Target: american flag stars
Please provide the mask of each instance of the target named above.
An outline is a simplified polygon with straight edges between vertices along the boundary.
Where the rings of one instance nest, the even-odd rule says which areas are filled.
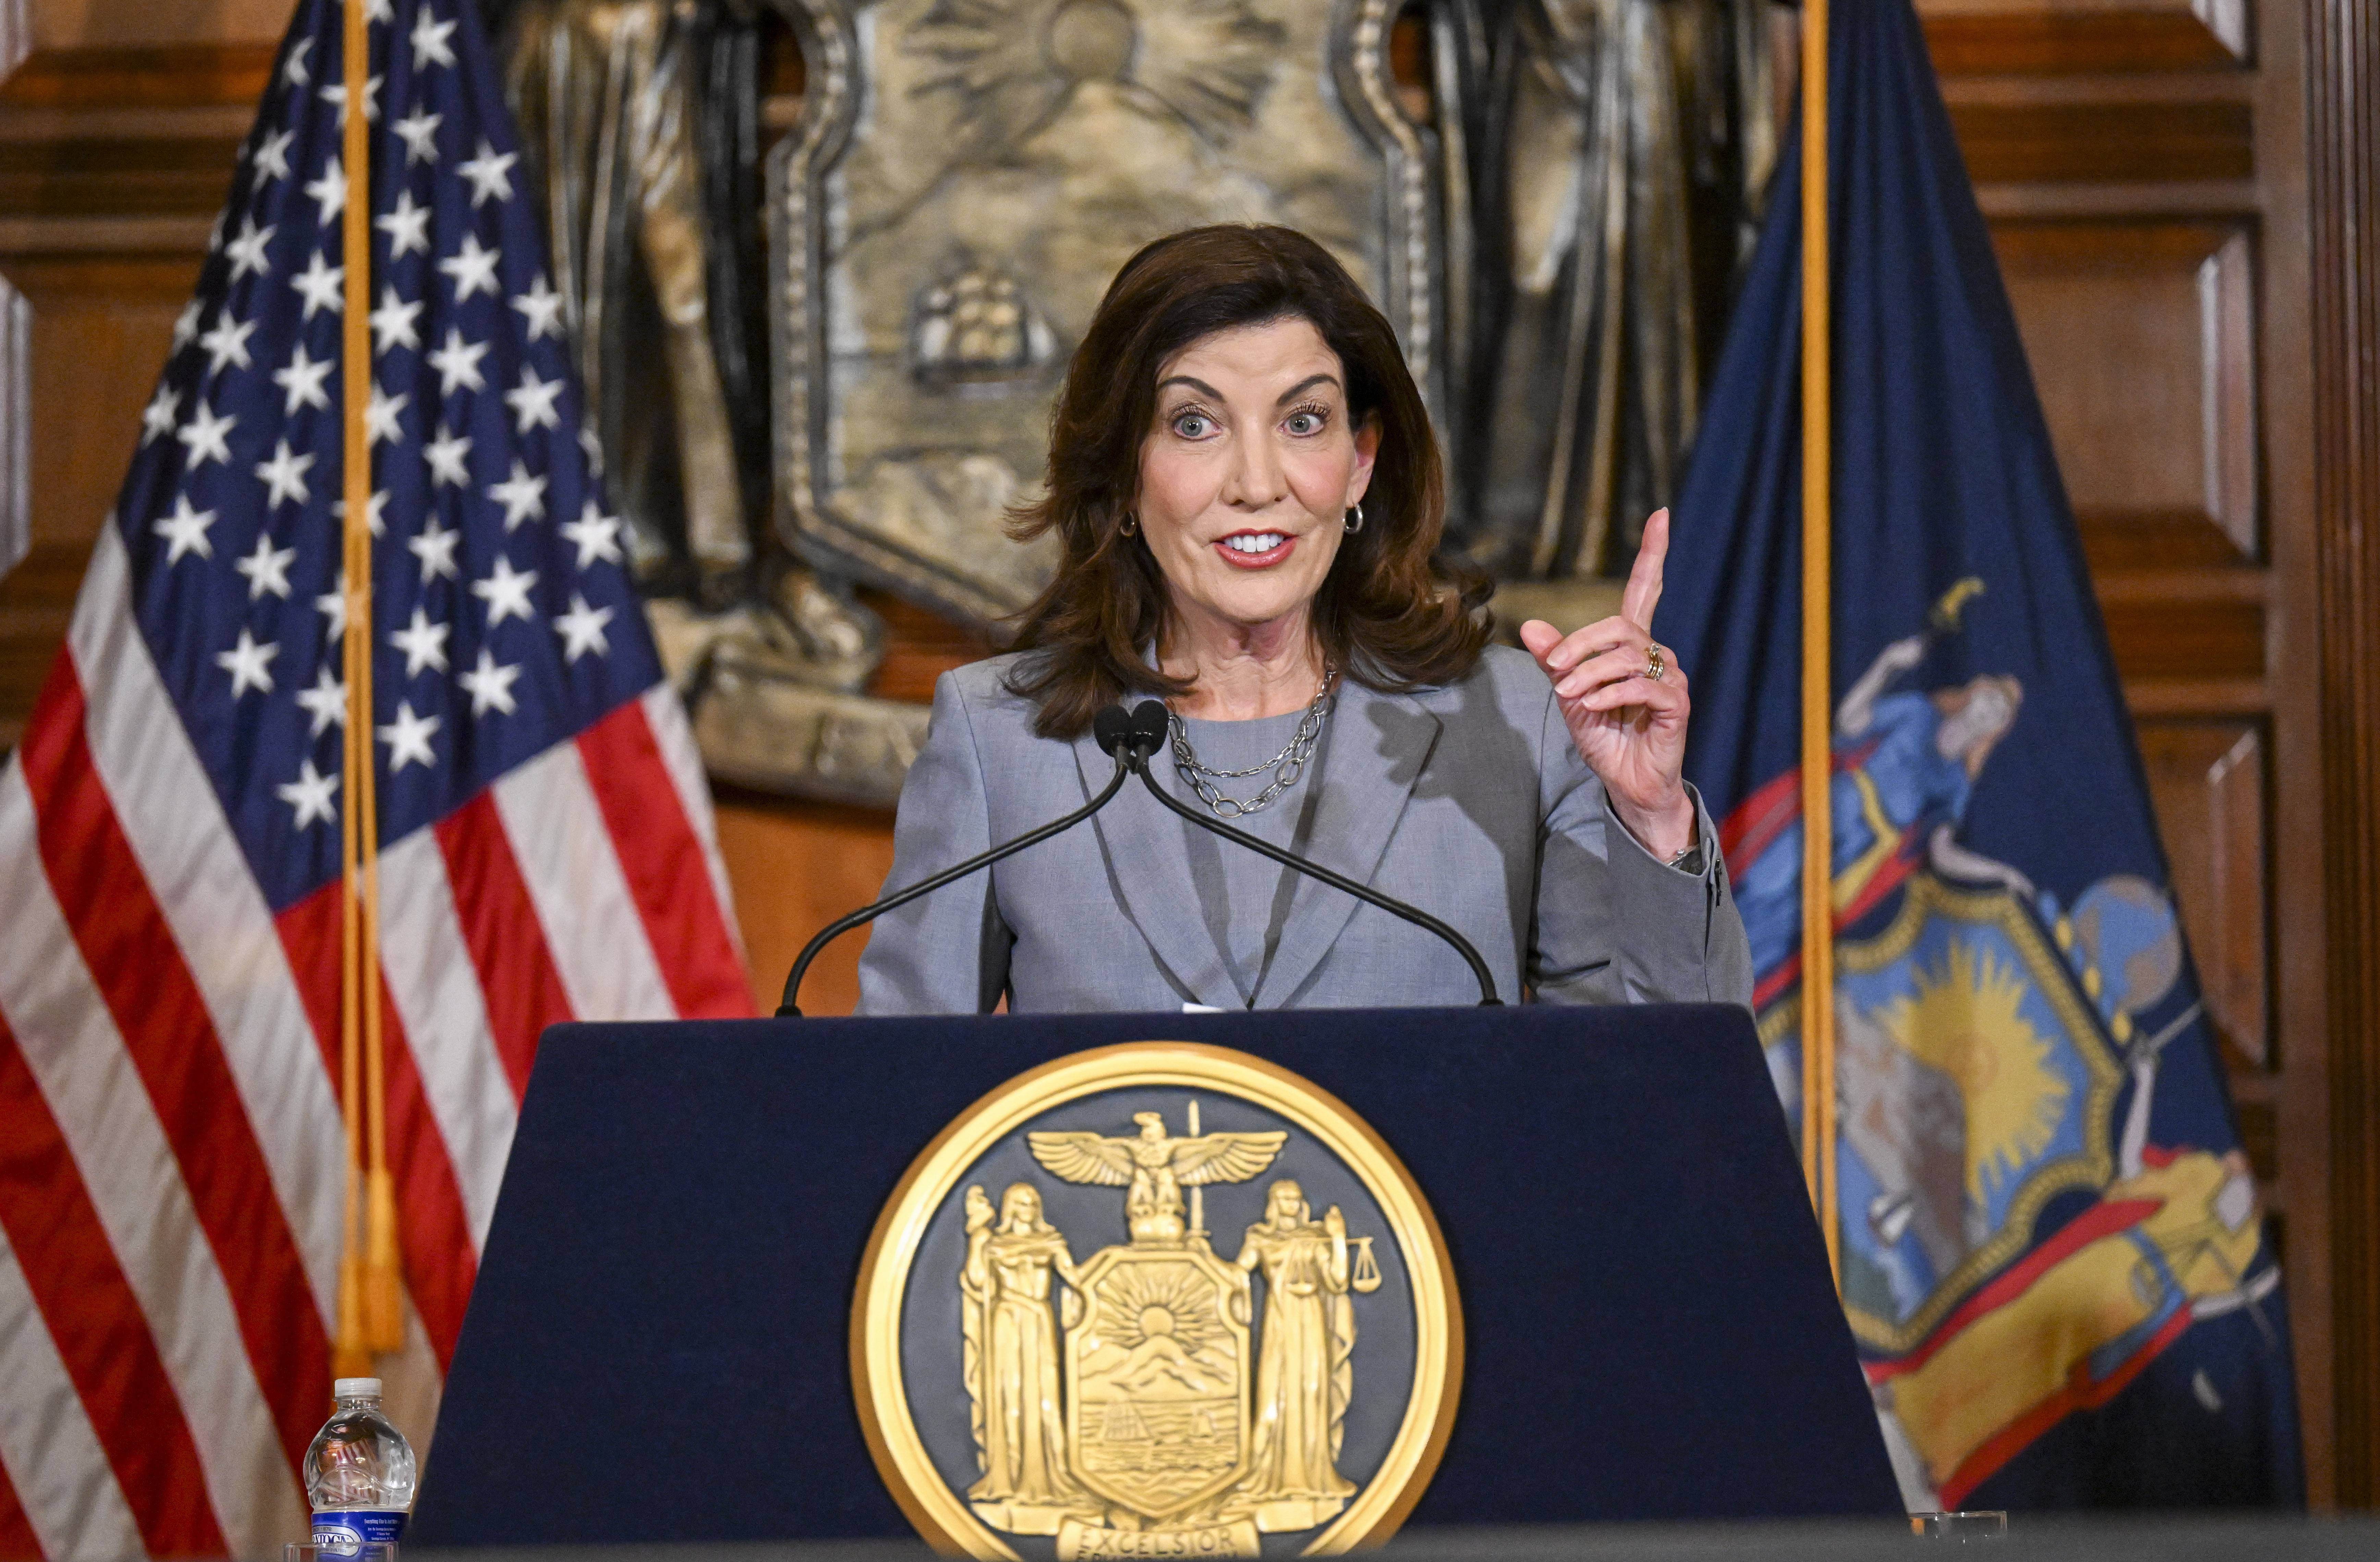
[[[635,609],[619,522],[603,504],[567,359],[565,298],[552,285],[507,125],[484,118],[455,68],[461,0],[431,0],[407,9],[405,30],[377,25],[364,111],[373,134],[370,334],[374,367],[364,415],[372,490],[375,739],[384,775],[382,836],[394,839],[652,682],[659,671],[647,638],[619,632]],[[124,527],[169,680],[217,742],[201,747],[253,862],[279,902],[334,876],[342,753],[334,732],[346,721],[342,636],[352,607],[341,566],[344,211],[367,194],[341,160],[339,130],[347,101],[339,61],[300,39],[285,56],[276,92],[249,143],[197,297],[176,323],[174,357],[146,411]],[[389,0],[365,0],[383,23]]]
[[[417,677],[427,668],[444,672],[448,666],[445,644],[452,632],[452,624],[430,623],[425,609],[416,607],[410,624],[388,636],[390,643],[405,654],[407,676]]]
[[[344,209],[347,191],[347,183],[339,157],[334,154],[329,158],[321,174],[302,187],[304,193],[318,203],[317,225],[326,230]]]
[[[443,117],[422,109],[393,123],[392,128],[404,143],[407,166],[425,161],[434,163],[438,155],[434,133]]]
[[[248,274],[265,274],[271,270],[266,249],[276,229],[272,226],[259,227],[253,218],[246,218],[243,222],[241,235],[225,247],[225,255],[233,264],[230,279],[234,284]]]
[[[613,608],[591,606],[580,593],[573,592],[570,611],[556,616],[552,626],[565,641],[565,659],[574,663],[583,655],[590,651],[600,654],[609,649],[606,629],[613,615]]]
[[[175,430],[176,414],[181,399],[181,394],[162,382],[143,414],[143,430],[140,442],[144,446],[162,434],[171,433]]]
[[[237,417],[219,417],[202,403],[195,407],[190,420],[176,430],[176,437],[188,450],[188,466],[193,471],[210,462],[230,463],[228,435],[238,420]]]
[[[524,435],[538,428],[554,429],[561,425],[555,403],[566,384],[563,380],[540,381],[533,366],[524,365],[518,387],[504,394],[504,402],[514,409],[518,420],[516,431]]]
[[[469,590],[486,604],[487,626],[492,630],[508,617],[517,617],[527,624],[535,617],[528,594],[538,579],[536,571],[516,572],[505,556],[498,554],[489,576],[470,583]]]
[[[442,419],[437,429],[436,436],[422,448],[433,484],[467,487],[471,479],[467,459],[473,442],[469,437],[454,433]]]
[[[457,682],[471,696],[473,717],[480,717],[492,709],[509,716],[516,710],[516,703],[509,690],[521,672],[520,665],[498,666],[491,651],[482,647],[476,668],[459,675]]]
[[[425,308],[421,302],[402,299],[394,285],[383,289],[380,307],[371,311],[369,320],[374,337],[375,356],[385,355],[396,347],[418,348],[420,341],[414,325]]]
[[[208,533],[217,518],[214,511],[198,512],[191,504],[187,493],[176,494],[172,514],[154,522],[152,531],[168,543],[168,552],[164,563],[169,567],[186,554],[194,553],[203,559],[212,558],[212,551]]]
[[[517,153],[497,153],[486,139],[481,138],[475,157],[458,165],[457,171],[471,186],[471,204],[474,212],[487,200],[508,201],[514,198],[510,171],[517,160]]]
[[[533,343],[547,335],[560,338],[562,331],[563,297],[549,286],[545,276],[540,271],[527,294],[512,298],[512,307],[523,314],[527,326],[528,340]]]
[[[295,139],[295,131],[284,129],[269,135],[259,141],[250,161],[260,185],[277,179],[286,179],[291,171],[286,156]]]
[[[434,12],[426,8],[419,14],[409,38],[414,66],[417,71],[434,66],[452,67],[456,62],[449,41],[459,24],[453,20],[440,21]]]
[[[400,192],[396,205],[388,212],[374,219],[373,226],[389,236],[389,256],[392,260],[400,260],[411,253],[427,253],[430,248],[428,224],[432,213],[429,209],[416,206],[409,190]]]
[[[526,521],[543,519],[544,515],[544,494],[549,482],[545,477],[530,474],[519,459],[515,457],[509,478],[488,488],[488,497],[504,506],[504,528],[508,534]]]
[[[389,747],[388,763],[392,774],[402,770],[409,764],[417,763],[432,769],[438,761],[430,742],[443,721],[437,716],[417,716],[409,700],[399,701],[395,719],[389,724],[377,728],[377,736]]]
[[[326,309],[333,313],[343,313],[345,267],[329,265],[327,254],[318,250],[313,254],[306,270],[292,277],[289,285],[301,295],[304,305],[303,322],[310,322],[318,310]]]
[[[231,695],[235,700],[250,688],[269,695],[274,686],[269,665],[279,654],[279,646],[270,643],[258,644],[249,629],[242,627],[234,648],[218,654],[215,662],[231,675]]]
[[[200,345],[210,356],[209,372],[220,374],[228,364],[245,369],[252,362],[246,341],[256,330],[256,322],[237,321],[226,315],[218,319],[216,325],[200,337]]]
[[[439,271],[454,280],[457,303],[467,300],[482,290],[492,297],[500,295],[497,278],[497,268],[501,256],[500,249],[482,248],[475,236],[467,233],[456,254],[438,262]]]
[[[485,388],[485,380],[478,366],[490,349],[490,343],[468,344],[463,340],[459,330],[450,327],[442,347],[427,355],[427,363],[440,373],[440,394],[442,398],[452,397],[459,386],[475,392]]]
[[[406,547],[419,559],[422,584],[426,586],[442,577],[452,579],[459,575],[454,553],[461,541],[461,533],[444,528],[434,515],[425,525],[420,534],[407,541]]]
[[[287,440],[277,440],[272,459],[256,464],[256,476],[266,483],[268,491],[266,503],[268,510],[291,502],[304,504],[310,496],[305,475],[317,460],[312,453],[298,454],[292,451]]]
[[[318,771],[312,759],[301,760],[299,779],[275,788],[276,794],[295,809],[294,828],[302,831],[315,823],[333,824],[337,818],[336,795],[342,781],[336,772],[325,777]]]
[[[297,556],[296,549],[275,549],[269,535],[259,535],[253,551],[233,564],[236,570],[248,579],[249,599],[253,601],[268,594],[285,599],[292,593],[285,571]]]
[[[309,714],[311,721],[310,736],[318,738],[334,724],[344,728],[346,720],[346,684],[334,676],[328,665],[317,669],[317,681],[311,688],[298,691],[295,696],[299,707]],[[344,608],[337,614],[344,621]]]
[[[623,524],[618,517],[603,515],[590,498],[577,521],[564,523],[559,530],[577,550],[577,564],[582,571],[597,561],[618,564],[623,563],[623,555],[617,540]]]
[[[285,418],[294,418],[299,411],[307,407],[328,410],[330,403],[324,381],[337,366],[335,359],[313,360],[309,357],[305,345],[301,341],[294,350],[290,362],[273,375],[273,383],[284,388],[286,396],[284,413]]]

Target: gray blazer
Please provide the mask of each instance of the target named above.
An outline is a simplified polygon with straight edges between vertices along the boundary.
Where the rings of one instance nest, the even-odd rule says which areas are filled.
[[[1478,947],[1504,999],[1577,1002],[1751,1000],[1749,950],[1709,819],[1697,797],[1703,867],[1692,873],[1658,862],[1609,813],[1602,786],[1578,757],[1542,672],[1523,651],[1494,646],[1461,683],[1399,696],[1344,683],[1325,733],[1309,856],[1449,922]],[[877,921],[861,963],[860,1013],[987,1012],[1006,993],[1012,1011],[1176,1011],[1185,1003],[1234,1008],[1242,1001],[1195,897],[1184,822],[1171,816],[1135,781],[1091,821],[914,902]],[[1088,733],[1071,744],[1033,735],[1033,706],[1004,689],[1013,654],[965,666],[939,680],[928,739],[901,795],[889,892],[1083,805],[1111,778],[1113,764]],[[1252,1005],[1260,1009],[1470,1004],[1478,987],[1462,957],[1429,932],[1302,877]]]

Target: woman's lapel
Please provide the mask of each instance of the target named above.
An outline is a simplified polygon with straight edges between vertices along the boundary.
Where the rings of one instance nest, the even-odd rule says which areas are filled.
[[[1433,753],[1443,725],[1419,696],[1375,692],[1351,681],[1343,684],[1333,711],[1318,776],[1321,793],[1305,848],[1310,861],[1369,885]],[[1190,827],[1164,812],[1136,780],[1093,820],[1117,898],[1167,970],[1196,1001],[1223,1008],[1238,1007],[1240,998],[1196,901],[1184,832]],[[1337,939],[1358,902],[1352,896],[1300,875],[1281,939],[1258,985],[1254,1008],[1279,1008],[1295,994]],[[1087,799],[1111,779],[1113,762],[1087,733],[1073,745]]]
[[[1101,845],[1114,891],[1126,914],[1144,936],[1164,967],[1196,1002],[1220,1008],[1238,1007],[1240,997],[1197,906],[1183,823],[1164,811],[1135,778],[1091,821]],[[1086,800],[1105,786],[1113,774],[1113,760],[1099,749],[1095,738],[1087,733],[1075,742],[1075,756],[1086,790]],[[1170,763],[1162,752],[1153,763]]]
[[[1379,693],[1350,681],[1344,684],[1330,720],[1320,768],[1321,793],[1306,846],[1308,860],[1369,886],[1443,729],[1439,717],[1415,696]],[[1301,874],[1281,939],[1257,987],[1254,1008],[1281,1008],[1293,997],[1337,939],[1359,902],[1352,896]]]

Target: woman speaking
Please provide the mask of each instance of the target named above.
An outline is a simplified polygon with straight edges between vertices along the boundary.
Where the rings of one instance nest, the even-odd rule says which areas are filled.
[[[1062,557],[1053,583],[1023,616],[1014,651],[946,673],[899,805],[890,892],[1083,804],[1114,773],[1090,732],[1096,713],[1125,696],[1163,698],[1172,713],[1161,781],[1184,802],[1445,920],[1476,945],[1502,994],[1568,1002],[1750,1000],[1749,955],[1710,822],[1681,775],[1689,708],[1685,677],[1649,636],[1669,534],[1666,515],[1651,519],[1619,615],[1566,635],[1539,621],[1522,626],[1528,653],[1485,644],[1484,584],[1439,560],[1445,488],[1435,437],[1390,324],[1316,242],[1284,228],[1215,226],[1152,243],[1118,273],[1074,357],[1054,414],[1045,495],[1018,517],[1019,537],[1056,536]],[[1462,956],[1430,933],[1190,824],[1128,791],[1090,821],[884,915],[861,962],[861,1013],[1109,1011],[1465,1004],[1479,991]]]

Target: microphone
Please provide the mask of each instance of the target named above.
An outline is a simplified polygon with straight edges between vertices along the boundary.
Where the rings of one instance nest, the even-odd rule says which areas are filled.
[[[1098,746],[1116,759],[1114,773],[1103,790],[1083,807],[854,912],[823,927],[801,951],[788,975],[776,1018],[802,1017],[795,999],[802,981],[814,958],[832,939],[916,899],[1069,829],[1100,810],[1118,793],[1128,775],[1165,744],[1169,719],[1162,704],[1152,699],[1132,713],[1113,705],[1098,712],[1092,724]]]
[[[1490,972],[1475,947],[1450,925],[1413,906],[1184,805],[1161,787],[1148,763],[1170,733],[1170,714],[1160,702],[1148,699],[1131,712],[1130,730],[1134,741],[1119,759],[1139,774],[1150,793],[1165,807],[1200,828],[1237,842],[1291,868],[1429,931],[1452,947],[1469,965],[1481,991],[1480,1007],[1501,1006]],[[1144,744],[1143,733],[1156,734]]]

